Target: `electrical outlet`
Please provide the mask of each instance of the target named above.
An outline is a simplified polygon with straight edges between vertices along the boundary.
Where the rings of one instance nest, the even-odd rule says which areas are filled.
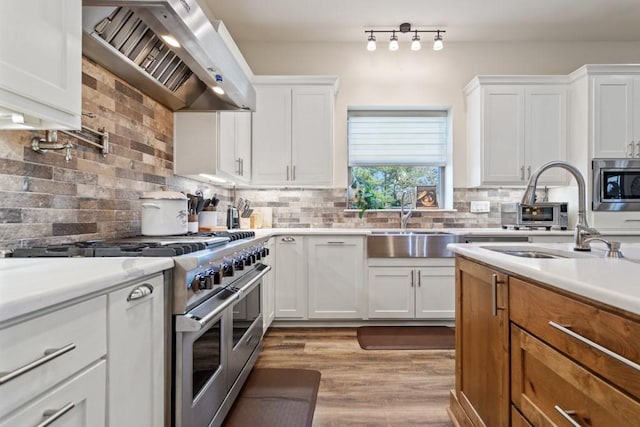
[[[488,201],[471,201],[470,207],[470,211],[473,213],[486,213],[490,212],[490,202]]]

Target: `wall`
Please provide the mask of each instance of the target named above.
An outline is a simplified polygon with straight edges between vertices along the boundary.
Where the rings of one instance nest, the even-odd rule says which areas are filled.
[[[362,43],[285,43],[275,44],[255,42],[238,43],[243,55],[255,74],[320,74],[337,75],[341,78],[336,102],[335,133],[335,168],[334,175],[336,187],[345,187],[347,179],[346,154],[346,119],[348,106],[363,105],[443,105],[452,107],[453,137],[454,187],[464,187],[466,180],[465,114],[463,87],[477,74],[568,74],[586,63],[636,63],[640,61],[640,42],[612,43],[560,43],[446,43],[443,51],[435,52],[427,46],[418,52],[409,51],[407,43],[401,45],[400,50],[391,53],[381,42],[376,52],[367,52],[364,34]]]
[[[169,110],[120,80],[85,57],[83,61],[82,92],[83,112],[96,114],[95,118],[82,117],[83,124],[95,129],[104,128],[110,133],[110,153],[103,157],[96,148],[61,134],[58,139],[62,142],[69,141],[74,145],[71,162],[66,162],[62,152],[37,153],[32,151],[30,142],[33,137],[44,137],[44,131],[0,131],[0,247],[15,247],[21,245],[38,245],[97,239],[110,239],[140,234],[140,220],[141,208],[139,198],[143,192],[159,190],[163,185],[177,191],[194,192],[199,189],[206,193],[217,192],[224,201],[230,199],[228,190],[212,187],[193,181],[173,176],[173,114]]]

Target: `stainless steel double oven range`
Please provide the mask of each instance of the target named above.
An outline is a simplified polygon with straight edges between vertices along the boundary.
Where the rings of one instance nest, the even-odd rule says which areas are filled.
[[[125,256],[168,256],[173,258],[175,266],[171,274],[170,299],[172,306],[166,320],[171,326],[166,335],[172,346],[172,370],[166,374],[167,386],[171,388],[171,423],[177,427],[220,426],[256,361],[262,346],[263,322],[261,294],[262,279],[270,269],[265,259],[268,254],[265,238],[257,239],[252,231],[231,231],[160,237],[137,237],[114,241],[96,241],[16,249],[12,256],[21,257],[82,256],[86,257]]]

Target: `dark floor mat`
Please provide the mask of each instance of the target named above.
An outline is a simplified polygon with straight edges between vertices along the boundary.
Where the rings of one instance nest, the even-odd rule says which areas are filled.
[[[435,349],[455,349],[455,333],[453,328],[438,326],[367,326],[357,328],[357,337],[360,347],[366,350],[412,350]]]
[[[251,372],[239,395],[225,420],[223,427],[311,427],[320,381],[320,372],[314,370],[298,369],[254,368]]]

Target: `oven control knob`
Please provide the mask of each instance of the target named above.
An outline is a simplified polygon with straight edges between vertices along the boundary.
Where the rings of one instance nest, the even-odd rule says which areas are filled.
[[[234,272],[234,268],[232,264],[233,263],[226,262],[222,264],[221,263],[222,276],[225,277],[233,276]]]
[[[258,261],[262,258],[261,253],[259,248],[257,248],[253,250],[253,254],[254,254],[256,260]]]
[[[260,251],[262,257],[266,257],[268,254],[268,249],[266,247],[262,247]]]
[[[214,283],[212,284],[218,285],[222,283],[222,273],[220,269],[219,268],[216,268],[212,269],[212,273],[210,276],[210,280]]]
[[[244,268],[244,262],[242,258],[243,257],[236,257],[235,259],[234,257],[233,263],[234,269],[239,270],[243,270]]]
[[[197,292],[200,290],[205,288],[205,285],[206,279],[203,275],[199,274],[197,274],[192,281],[189,286],[189,287],[193,292]]]
[[[244,253],[243,253],[242,257],[245,266],[249,266],[254,262],[250,253],[246,252]]]

